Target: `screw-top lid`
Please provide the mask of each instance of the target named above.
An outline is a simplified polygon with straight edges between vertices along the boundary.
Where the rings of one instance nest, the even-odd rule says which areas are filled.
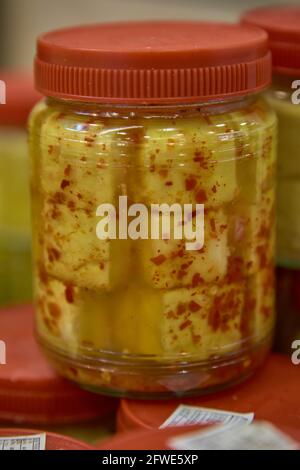
[[[91,25],[58,30],[39,36],[35,66],[36,87],[45,95],[64,99],[109,103],[136,103],[143,104],[177,102],[194,102],[241,95],[259,91],[269,84],[271,72],[267,36],[265,32],[254,27],[233,24],[194,22],[132,22]]]
[[[171,439],[178,437],[184,437],[184,435],[196,432],[205,433],[213,431],[213,425],[201,425],[203,426],[171,427],[162,429],[142,430],[135,430],[118,434],[104,442],[97,443],[95,444],[96,448],[103,450],[170,450],[172,444]],[[291,429],[286,426],[275,426],[281,431],[294,440],[295,442],[300,444],[300,432],[299,427]]]
[[[90,445],[86,443],[76,439],[66,436],[50,432],[46,432],[46,450],[92,450],[95,448]],[[38,430],[25,429],[15,428],[0,428],[0,438],[9,437],[7,438],[26,436],[37,435],[45,432],[44,431]]]
[[[15,71],[8,71],[0,70],[0,78],[1,82],[0,86],[1,90],[0,119],[0,126],[17,126],[24,127],[26,126],[28,117],[31,110],[36,103],[41,97],[34,89],[33,77],[27,73]]]
[[[170,448],[168,441],[172,438],[196,431],[206,431],[213,426],[207,424],[202,426],[176,427],[172,427],[159,430],[134,430],[130,432],[122,433],[116,435],[95,445],[97,449],[106,450],[169,450]]]
[[[254,9],[246,13],[242,18],[242,24],[254,25],[264,29],[268,33],[270,41],[270,46],[273,58],[273,67],[274,71],[282,74],[295,75],[300,72],[300,6],[273,6]]]
[[[119,431],[126,431],[134,429],[157,429],[167,420],[180,404],[203,407],[240,413],[254,413],[255,419],[266,420],[281,427],[286,426],[292,429],[300,427],[300,404],[299,400],[300,380],[299,368],[291,363],[290,357],[273,354],[268,360],[265,366],[246,382],[225,391],[195,398],[185,398],[167,401],[155,401],[121,400],[117,421]]]
[[[4,342],[6,351],[6,364],[0,366],[0,421],[37,424],[58,424],[85,421],[105,416],[114,410],[116,401],[107,397],[92,394],[81,389],[58,376],[44,358],[37,345],[33,334],[34,326],[34,313],[31,306],[0,310],[0,339]]]

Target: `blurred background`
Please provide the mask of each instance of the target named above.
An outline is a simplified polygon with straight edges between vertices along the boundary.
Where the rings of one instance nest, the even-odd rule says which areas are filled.
[[[30,68],[34,54],[36,35],[51,29],[81,23],[103,22],[112,21],[142,19],[184,19],[205,20],[209,19],[229,21],[236,21],[243,10],[258,6],[287,3],[283,0],[249,0],[245,3],[238,0],[83,0],[34,0],[0,0],[0,23],[1,66],[22,67]],[[300,0],[289,0],[289,4],[299,4]]]

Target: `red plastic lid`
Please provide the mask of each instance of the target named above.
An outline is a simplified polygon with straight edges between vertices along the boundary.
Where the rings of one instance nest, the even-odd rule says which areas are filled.
[[[28,117],[31,110],[37,101],[41,99],[41,95],[36,92],[34,88],[33,77],[30,75],[23,72],[11,72],[0,70],[0,79],[5,85],[5,93],[6,97],[5,104],[0,104],[0,126],[26,126]],[[3,98],[1,95],[1,103]]]
[[[112,412],[117,402],[113,399],[89,393],[58,376],[44,358],[37,345],[33,334],[34,326],[34,312],[31,306],[0,310],[0,339],[6,343],[6,365],[0,365],[0,421],[5,422],[10,422],[42,424],[56,424],[86,421],[105,416]]]
[[[177,427],[172,427],[159,430],[137,430],[129,432],[117,434],[103,442],[97,443],[95,445],[97,449],[106,450],[166,450],[170,449],[167,443],[171,438],[182,435],[187,432],[190,433],[199,430],[205,430],[211,427],[211,425],[203,425],[201,426]]]
[[[99,449],[104,450],[170,450],[169,441],[172,438],[196,431],[205,431],[212,426],[210,425],[201,426],[177,427],[166,428],[159,430],[137,430],[125,433],[118,434],[104,442],[102,442],[95,446]],[[278,428],[296,441],[300,443],[300,428],[292,429],[285,426],[278,426]]]
[[[118,416],[118,429],[122,431],[134,429],[158,429],[180,404],[195,406],[201,406],[216,409],[244,413],[255,412],[255,419],[271,421],[274,425],[300,429],[300,403],[299,399],[300,381],[300,367],[292,364],[290,356],[272,355],[264,367],[245,383],[222,392],[195,398],[185,398],[168,401],[150,401],[144,402],[133,400],[121,400]]]
[[[300,6],[270,6],[251,10],[242,17],[242,23],[249,25],[254,25],[262,28],[268,33],[270,40],[270,45],[273,58],[273,67],[275,72],[291,75],[295,75],[300,72]]]
[[[258,91],[267,86],[270,81],[271,69],[267,35],[257,28],[233,24],[194,22],[131,22],[91,25],[71,28],[54,31],[43,35],[38,39],[35,66],[36,86],[44,95],[67,99],[108,103],[136,103],[189,102],[241,95]]]
[[[86,443],[70,437],[61,435],[54,433],[46,432],[46,450],[93,450],[94,448]],[[25,429],[15,428],[0,428],[0,437],[8,437],[15,436],[13,437],[23,436],[27,436],[39,434],[44,433],[44,431],[38,430]]]

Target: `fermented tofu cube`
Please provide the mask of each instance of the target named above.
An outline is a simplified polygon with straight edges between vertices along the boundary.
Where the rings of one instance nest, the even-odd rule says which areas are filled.
[[[221,280],[225,277],[227,270],[228,244],[227,241],[227,218],[223,210],[215,211],[207,211],[204,216],[204,247],[199,250],[186,250],[186,239],[182,240],[176,240],[173,233],[170,234],[171,238],[169,240],[163,239],[156,240],[152,239],[139,241],[139,250],[137,256],[140,264],[141,274],[147,283],[153,287],[162,289],[165,288],[169,289],[182,286],[196,286],[204,282],[213,282]],[[174,218],[171,221],[171,227],[174,226]]]
[[[114,201],[117,193],[117,185],[121,183],[124,172],[121,145],[116,128],[105,127],[99,120],[94,122],[87,122],[84,116],[70,116],[57,112],[45,118],[41,130],[40,144],[41,148],[41,181],[42,189],[46,195],[64,195],[66,202],[76,207],[87,209],[90,206],[97,206],[102,203],[109,203]]]
[[[145,125],[143,142],[140,146],[137,165],[139,169],[138,174],[139,185],[136,185],[135,199],[146,204],[157,203],[205,203],[208,207],[215,206],[231,201],[235,196],[237,190],[236,183],[236,171],[234,134],[231,129],[226,126],[226,115],[206,116],[206,120],[200,116],[193,119],[157,120],[149,125]]]
[[[56,204],[52,199],[45,201],[42,215],[44,224],[43,251],[43,257],[46,269],[48,273],[64,282],[73,284],[82,288],[111,290],[126,277],[129,265],[129,240],[98,240],[96,233],[97,219],[95,213],[82,210],[74,210],[62,204]]]
[[[85,289],[81,289],[80,292],[79,304],[81,308],[80,310],[79,323],[79,337],[80,347],[86,349],[92,349],[87,354],[97,355],[99,350],[106,351],[112,351],[112,323],[111,319],[112,309],[112,299],[110,294],[92,292]]]
[[[241,317],[244,304],[244,284],[234,284],[223,287],[207,285],[196,289],[181,289],[169,291],[164,294],[164,309],[161,333],[164,353],[172,355],[177,353],[194,355],[198,359],[207,359],[212,356],[217,357],[238,350],[240,346],[241,336]]]

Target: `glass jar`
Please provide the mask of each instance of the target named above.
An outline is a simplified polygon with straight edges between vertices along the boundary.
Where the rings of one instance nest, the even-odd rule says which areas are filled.
[[[278,317],[276,337],[276,349],[290,354],[293,340],[300,339],[299,332],[296,327],[299,321],[299,313],[294,305],[294,287],[298,282],[300,263],[300,217],[299,212],[300,190],[300,154],[299,139],[300,117],[300,7],[293,6],[285,7],[280,6],[253,10],[246,14],[245,21],[265,29],[270,36],[270,45],[273,56],[273,84],[266,94],[268,101],[278,116],[278,155],[277,178],[277,248],[276,259],[278,267],[277,274],[278,289],[277,296],[277,303]]]
[[[49,96],[32,113],[30,123],[35,281],[38,337],[49,358],[63,375],[91,390],[123,396],[156,397],[199,393],[218,389],[241,380],[250,375],[262,362],[270,346],[273,326],[273,284],[275,116],[259,94],[270,80],[270,60],[265,32],[241,26],[198,23],[146,23],[131,23],[70,29],[47,34],[39,39],[36,72],[38,88]],[[219,69],[219,81],[213,80],[221,58],[218,39],[214,45],[215,63],[206,54],[206,43],[220,28],[224,29],[226,53],[239,62]],[[64,82],[50,73],[72,73],[57,63],[64,63],[78,67],[76,76]],[[112,67],[112,72],[98,68],[85,83],[87,66],[94,64]],[[109,87],[105,75],[124,79],[123,85]],[[150,88],[144,68],[148,63],[159,72],[152,75]],[[119,35],[127,39],[121,47],[110,39]],[[186,74],[180,73],[180,83],[176,83],[176,70],[186,67]],[[118,77],[120,60],[128,68]],[[96,41],[101,41],[103,49],[91,50]],[[234,54],[237,38],[241,50]],[[196,50],[189,55],[191,42]],[[170,81],[170,66],[175,67]],[[104,52],[112,47],[109,57]],[[149,44],[153,49],[148,58]]]
[[[30,200],[28,182],[29,177],[28,164],[28,154],[26,128],[27,119],[32,107],[41,97],[34,91],[32,79],[24,73],[16,72],[1,72],[0,76],[1,82],[5,84],[2,89],[6,93],[5,102],[0,105],[0,304],[6,304],[28,302],[32,299],[31,252],[30,227]]]

